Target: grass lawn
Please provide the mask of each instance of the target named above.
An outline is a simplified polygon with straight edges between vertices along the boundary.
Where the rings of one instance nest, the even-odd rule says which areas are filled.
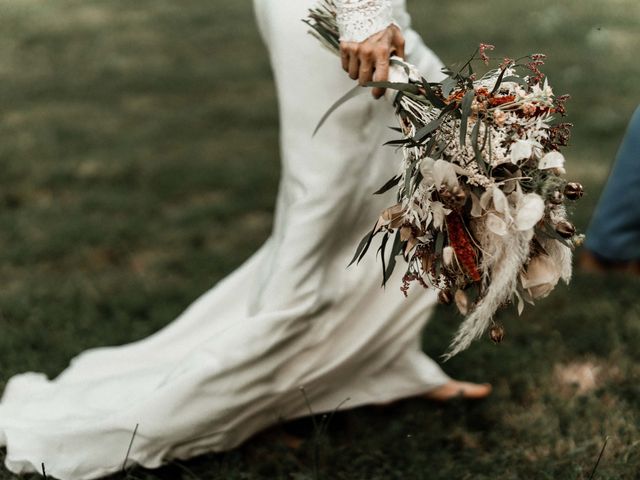
[[[0,279],[0,391],[10,376],[30,369],[57,375],[72,356],[93,345],[118,344],[145,337],[174,318],[196,297],[240,264],[269,234],[279,169],[276,100],[266,52],[257,35],[249,0],[0,0]],[[483,404],[436,406],[412,399],[384,409],[361,409],[336,415],[322,433],[305,420],[288,427],[306,439],[299,451],[288,450],[270,433],[260,435],[235,451],[173,464],[154,472],[138,469],[120,477],[144,479],[476,479],[588,479],[606,437],[610,439],[594,479],[640,479],[640,280],[627,277],[600,278],[578,273],[574,281],[517,319],[510,310],[501,314],[509,335],[500,348],[483,340],[445,366],[450,375],[494,383],[496,393]],[[497,52],[512,56],[541,51],[549,54],[546,69],[557,92],[571,92],[570,120],[576,124],[572,147],[567,152],[569,173],[587,186],[589,194],[575,211],[578,226],[585,228],[630,115],[639,101],[640,3],[636,0],[602,0],[515,2],[507,0],[449,0],[445,2],[409,0],[416,28],[447,63],[465,59],[480,41],[497,44]],[[442,353],[459,319],[451,310],[440,310],[425,331],[425,350],[435,357]],[[2,470],[0,480],[15,478]]]

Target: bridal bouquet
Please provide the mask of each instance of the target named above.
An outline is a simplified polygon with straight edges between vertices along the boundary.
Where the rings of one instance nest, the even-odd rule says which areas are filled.
[[[505,330],[493,320],[496,310],[513,301],[521,314],[525,304],[549,295],[560,279],[569,283],[572,271],[572,249],[583,240],[568,220],[565,204],[583,196],[582,185],[565,180],[564,159],[560,149],[568,144],[571,124],[555,122],[556,116],[564,116],[566,96],[556,96],[540,69],[545,56],[538,54],[515,60],[506,57],[498,67],[477,78],[472,66],[474,61],[491,62],[486,53],[494,47],[482,43],[472,58],[460,68],[443,70],[448,77],[440,83],[429,83],[411,65],[394,56],[389,81],[369,84],[392,90],[401,138],[388,143],[402,149],[403,157],[398,174],[388,181],[376,194],[397,188],[397,203],[383,211],[373,228],[357,247],[354,263],[363,258],[376,235],[382,236],[379,251],[383,265],[383,285],[389,278],[396,265],[396,257],[402,254],[408,265],[401,288],[405,296],[412,282],[438,290],[440,303],[455,304],[465,317],[445,357],[454,356],[489,329],[493,341],[500,342]],[[311,10],[308,21],[314,35],[333,51],[338,52],[339,44],[333,1],[324,0],[318,8]]]

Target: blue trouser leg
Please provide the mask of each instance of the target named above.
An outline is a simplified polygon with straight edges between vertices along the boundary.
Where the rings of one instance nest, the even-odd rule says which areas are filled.
[[[634,113],[607,183],[599,201],[587,232],[586,247],[593,252],[606,260],[615,261],[627,261],[640,260],[640,106]]]

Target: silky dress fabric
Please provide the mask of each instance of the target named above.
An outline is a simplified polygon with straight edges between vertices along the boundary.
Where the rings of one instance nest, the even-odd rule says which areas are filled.
[[[605,188],[599,201],[587,232],[586,247],[604,260],[612,262],[627,262],[640,260],[640,187],[640,119],[640,107],[638,107],[631,119],[625,136],[618,152],[616,159]]]
[[[315,413],[387,401],[423,393],[448,381],[446,374],[420,350],[420,334],[434,304],[434,294],[415,287],[406,300],[399,291],[402,272],[396,272],[385,289],[380,289],[381,269],[373,254],[356,267],[346,268],[358,241],[372,225],[380,210],[393,202],[393,194],[375,198],[371,193],[395,173],[398,163],[391,149],[379,147],[392,136],[393,114],[389,103],[362,95],[340,108],[313,139],[312,130],[329,106],[354,85],[340,69],[339,59],[321,47],[301,21],[313,0],[257,0],[255,5],[260,28],[269,51],[278,90],[281,123],[282,173],[273,233],[266,243],[244,264],[193,303],[178,319],[150,337],[124,346],[93,349],[80,354],[62,374],[52,381],[37,372],[18,375],[9,380],[0,404],[0,444],[7,447],[6,466],[15,473],[39,471],[42,463],[50,476],[66,480],[81,480],[101,477],[119,471],[136,427],[127,464],[155,468],[172,459],[186,459],[202,453],[232,449],[255,433],[282,420],[308,415],[310,405]],[[440,62],[413,31],[406,30],[408,57],[430,79],[440,79]],[[407,29],[408,19],[402,1],[394,3],[396,21]]]

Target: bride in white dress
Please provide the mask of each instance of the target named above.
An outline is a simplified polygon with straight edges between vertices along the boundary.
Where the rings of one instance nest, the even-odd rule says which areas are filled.
[[[282,175],[272,236],[247,262],[192,304],[177,320],[149,338],[124,346],[95,349],[82,353],[53,381],[36,372],[18,375],[9,380],[0,404],[0,446],[7,446],[6,467],[17,473],[39,471],[43,463],[51,476],[66,480],[93,479],[119,470],[135,429],[128,462],[154,468],[172,459],[185,459],[205,452],[229,450],[266,426],[308,414],[307,400],[316,413],[420,395],[443,400],[459,392],[468,397],[486,396],[489,387],[451,381],[420,349],[420,333],[435,302],[433,293],[416,289],[405,299],[399,291],[400,273],[390,280],[386,290],[380,289],[380,267],[374,258],[368,258],[356,267],[346,268],[357,243],[387,201],[371,194],[393,174],[396,164],[391,150],[382,148],[394,119],[389,103],[360,96],[339,109],[313,139],[311,133],[325,110],[354,84],[340,69],[340,60],[321,48],[302,22],[314,0],[254,0],[259,26],[269,50],[278,92],[281,123]],[[375,74],[354,46],[363,41],[402,50],[402,31],[406,40],[406,56],[429,79],[439,79],[441,63],[410,28],[403,0],[344,0],[338,3],[341,34],[345,42],[344,67],[362,81]],[[385,59],[378,58],[378,79]]]

